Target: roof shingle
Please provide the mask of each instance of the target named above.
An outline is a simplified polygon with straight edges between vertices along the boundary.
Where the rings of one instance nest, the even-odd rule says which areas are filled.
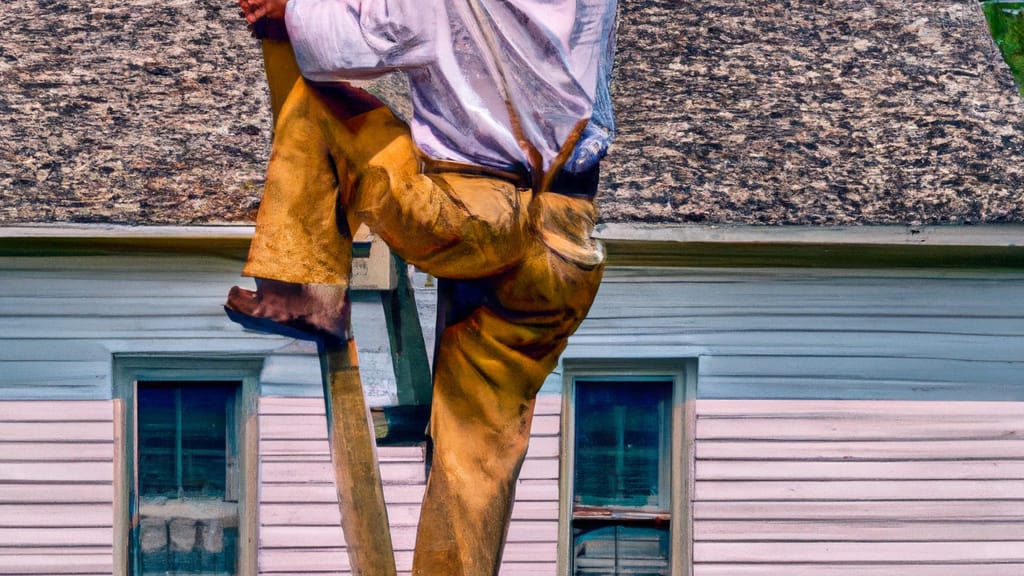
[[[750,224],[851,224],[1024,222],[1024,105],[988,33],[979,5],[967,0],[772,0],[752,3],[729,0],[622,0],[615,92],[620,133],[604,170],[601,199],[605,222],[692,222]],[[258,46],[229,2],[167,0],[158,4],[136,0],[13,0],[4,7],[0,40],[0,224],[71,222],[146,224],[249,223],[257,208],[271,131]]]
[[[1003,222],[1024,220],[1024,108],[1011,76],[989,36],[980,5],[974,0],[776,0],[764,2],[649,0],[623,3],[616,96],[621,132],[612,153],[603,200],[604,218],[613,221],[738,223],[743,224],[855,224]]]

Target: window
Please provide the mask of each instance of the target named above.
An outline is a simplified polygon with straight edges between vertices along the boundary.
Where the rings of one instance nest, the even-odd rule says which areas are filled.
[[[117,552],[117,573],[127,576],[182,575],[231,576],[250,573],[255,564],[255,410],[255,370],[230,369],[231,363],[201,360],[183,363],[161,360],[130,359],[119,362],[117,377],[123,426],[120,450],[123,455],[118,493],[118,542],[124,543]]]
[[[160,574],[200,574],[237,575],[238,499],[239,492],[236,399],[242,388],[238,382],[140,382],[137,386],[136,414],[139,533],[132,547],[133,574],[144,576]]]
[[[688,456],[683,454],[687,419],[685,407],[684,367],[663,373],[640,373],[624,368],[592,373],[567,368],[568,386],[565,409],[563,475],[566,480],[563,502],[562,574],[575,576],[596,575],[684,576],[688,557],[688,513],[682,504],[688,501]]]
[[[573,574],[634,574],[669,575],[669,553],[668,538],[671,516],[670,455],[672,381],[600,381],[580,379],[575,382],[575,412],[573,522]]]

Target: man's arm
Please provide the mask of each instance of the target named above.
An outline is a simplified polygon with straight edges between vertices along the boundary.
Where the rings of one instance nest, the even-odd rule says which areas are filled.
[[[436,6],[428,6],[421,0],[289,0],[285,12],[285,19],[297,60],[304,76],[310,80],[326,82],[349,79],[373,77],[389,71],[420,66],[434,60],[436,52],[434,43],[437,35],[434,20]]]
[[[289,0],[239,0],[239,5],[247,22],[252,25],[262,18],[274,20],[283,20],[285,16],[286,5]]]
[[[310,80],[328,82],[347,79],[373,77],[392,70],[416,67],[431,61],[435,57],[434,43],[436,35],[434,20],[436,6],[425,6],[423,0],[239,0],[239,5],[247,21],[253,26],[262,19],[284,20],[302,75]]]

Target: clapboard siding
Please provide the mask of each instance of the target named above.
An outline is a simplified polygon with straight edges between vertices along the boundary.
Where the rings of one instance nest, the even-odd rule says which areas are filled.
[[[113,573],[113,561],[110,553],[101,547],[95,550],[85,549],[64,549],[61,554],[55,554],[51,551],[21,551],[0,556],[0,560],[3,566],[0,570],[0,574],[8,574],[22,576],[34,575],[45,576],[108,576]]]
[[[1019,272],[687,269],[610,269],[590,314],[568,346],[566,357],[628,360],[642,370],[644,358],[696,359],[698,411],[693,493],[695,575],[974,574],[982,576],[1024,573],[1023,542],[1015,525],[1024,517],[1024,445],[1018,423],[1024,421],[1024,275]],[[327,451],[318,363],[313,346],[244,331],[225,319],[221,306],[228,288],[239,281],[240,260],[210,256],[117,255],[70,258],[0,258],[0,399],[0,416],[0,574],[110,574],[111,546],[95,544],[113,530],[112,357],[121,354],[187,357],[264,357],[260,381],[260,571],[272,575],[332,573],[347,565]],[[503,574],[555,574],[561,398],[541,396],[530,451],[520,479]],[[423,485],[423,456],[420,452],[388,448],[380,451],[399,565],[408,571]],[[371,404],[392,403],[395,385],[378,301],[362,299],[354,310],[361,365]],[[80,406],[67,413],[33,401],[54,399]],[[32,525],[23,525],[19,512],[31,508]],[[55,554],[53,540],[75,540]],[[544,391],[558,391],[557,372]]]
[[[561,430],[561,396],[541,395],[537,399],[530,444],[516,489],[516,501],[513,511],[501,571],[501,576],[555,576],[557,568],[559,478],[559,442]]]
[[[695,575],[744,574],[1019,574],[1024,558],[1024,402],[929,402],[698,400],[693,513],[693,559]],[[857,568],[866,563],[872,565],[859,573]]]
[[[111,574],[113,569],[114,471],[114,409],[111,401],[0,401],[0,574],[81,575]]]
[[[222,306],[226,291],[238,279],[238,263],[226,258],[161,255],[152,254],[69,258],[0,258],[0,396],[6,399],[110,399],[112,395],[112,355],[120,353],[184,354],[264,354],[282,345],[280,339],[266,338],[237,329],[224,317]]]
[[[259,535],[260,543],[259,565],[261,574],[307,574],[349,572],[348,560],[341,528],[328,442],[323,400],[318,398],[263,397],[259,405],[261,502]],[[418,447],[384,447],[378,453],[391,522],[392,536],[400,572],[408,573],[411,569],[411,553],[415,537],[415,522],[407,522],[417,516],[425,478],[423,449]]]
[[[640,268],[609,270],[593,308],[564,354],[578,368],[588,361],[624,360],[642,374],[645,358],[696,359],[696,412],[692,496],[692,563],[694,576],[960,575],[1024,575],[1024,568],[1024,416],[1024,274],[975,271],[758,270]]]
[[[847,460],[860,457],[867,457],[881,461],[921,459],[965,459],[1024,458],[1024,447],[1021,442],[1001,442],[966,440],[960,441],[906,441],[894,440],[885,442],[841,441],[817,442],[779,442],[770,454],[760,453],[762,458],[788,461],[807,458],[819,458],[827,460]],[[730,441],[726,442],[698,442],[696,448],[697,458],[718,459],[747,460],[751,454],[759,453],[760,442]]]
[[[0,398],[14,400],[59,399],[110,400],[114,386],[111,357],[117,354],[168,356],[258,356],[267,358],[260,381],[262,395],[315,396],[321,393],[320,371],[315,347],[288,339],[245,331],[227,319],[222,309],[228,290],[235,284],[251,284],[251,280],[240,278],[241,261],[225,257],[163,254],[124,254],[115,256],[49,257],[0,257]],[[369,404],[378,406],[392,402],[396,388],[383,310],[377,293],[355,294],[352,314]]]
[[[609,271],[587,319],[570,343],[567,358],[698,358],[698,398],[821,398],[893,400],[1024,400],[1024,355],[1024,277],[1019,273],[994,274],[966,271],[723,270],[637,268]]]
[[[882,576],[1018,576],[1024,573],[1024,564],[1015,563],[1009,564],[935,564],[919,563],[901,564],[895,572],[892,564],[860,563],[853,565],[789,564],[732,565],[715,565],[695,567],[694,576]]]
[[[1024,515],[1024,500],[959,500],[939,501],[932,498],[912,501],[875,500],[861,501],[763,501],[737,500],[733,501],[698,501],[693,503],[693,517],[698,520],[715,520],[760,518],[766,520],[796,520],[807,519],[815,521],[852,520],[869,522],[890,521],[912,518],[922,521],[957,521],[968,516],[980,522],[996,522],[1021,519]]]
[[[260,401],[260,559],[260,573],[274,576],[348,572],[348,563],[333,480],[322,398],[263,397]],[[557,448],[560,426],[560,397],[543,395],[539,399],[531,446],[519,485],[501,573],[508,576],[554,575],[557,534],[558,471]],[[381,447],[378,452],[398,570],[404,575],[410,572],[418,517],[425,484],[424,451],[419,447]]]

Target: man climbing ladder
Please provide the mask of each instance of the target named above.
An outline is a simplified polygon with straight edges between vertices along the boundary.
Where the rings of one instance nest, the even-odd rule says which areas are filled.
[[[303,78],[296,80],[278,114],[265,191],[245,275],[257,277],[257,292],[233,289],[226,306],[233,318],[246,325],[310,337],[323,343],[330,369],[330,352],[349,347],[347,289],[351,255],[351,231],[364,222],[407,262],[452,283],[454,296],[437,352],[430,431],[435,449],[418,529],[413,574],[440,576],[497,574],[519,469],[526,452],[536,394],[592,302],[600,281],[604,257],[601,245],[592,239],[598,168],[612,134],[609,82],[615,18],[615,0],[439,0],[428,7],[416,0],[242,0],[242,8],[250,22],[283,17]],[[401,69],[409,79],[414,112],[410,127],[368,96],[339,82]],[[358,563],[353,556],[355,573],[388,574],[393,568]]]

